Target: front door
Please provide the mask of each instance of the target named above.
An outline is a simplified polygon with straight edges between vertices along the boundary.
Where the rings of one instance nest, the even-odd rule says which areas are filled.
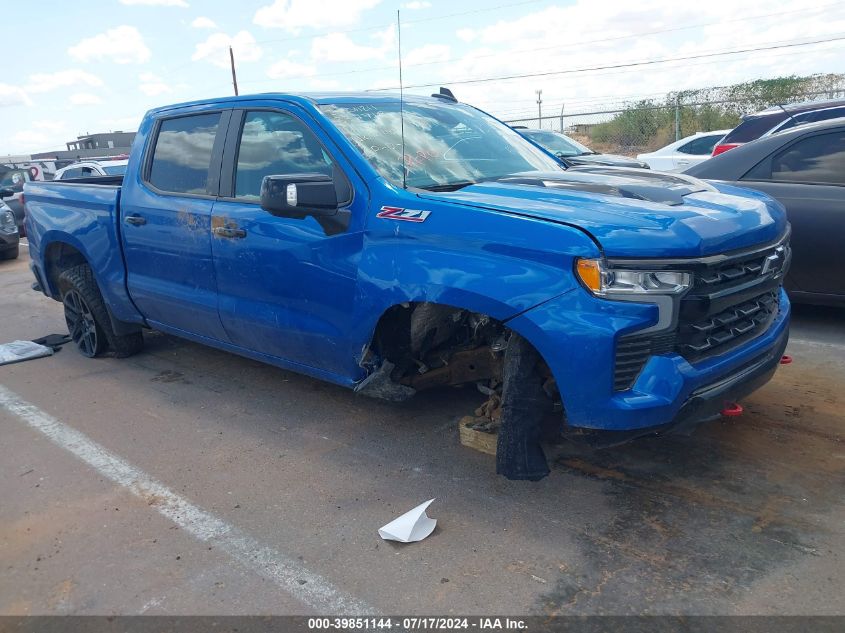
[[[220,162],[230,111],[199,113],[157,121],[151,133],[155,136],[148,145],[150,149],[141,171],[123,182],[120,231],[123,238],[129,294],[141,313],[153,326],[165,326],[199,336],[225,341],[226,337],[217,312],[217,294],[211,244],[211,215],[219,181]]]
[[[329,149],[330,141],[322,131],[306,124],[307,114],[280,109],[259,109],[234,112],[226,147],[227,154],[235,157],[228,172],[225,166],[221,178],[221,195],[214,207],[212,245],[218,289],[220,318],[231,342],[243,348],[347,377],[360,372],[345,344],[350,326],[362,240],[361,224],[367,203],[366,190],[352,169],[336,160],[339,152]],[[341,206],[352,212],[349,227],[339,232],[328,231],[313,216],[300,219],[273,216],[259,205],[261,182],[266,175],[317,173],[333,176]]]

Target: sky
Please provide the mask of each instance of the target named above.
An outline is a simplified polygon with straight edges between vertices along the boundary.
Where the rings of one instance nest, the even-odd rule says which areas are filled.
[[[241,94],[268,92],[355,91],[398,87],[397,9],[400,15],[403,82],[409,93],[430,94],[440,85],[451,87],[457,98],[507,120],[537,114],[536,90],[542,90],[543,114],[585,111],[636,98],[661,96],[670,91],[716,86],[754,79],[845,70],[845,1],[690,0],[463,0],[138,0],[41,1],[16,5],[4,24],[5,71],[0,78],[0,156],[64,149],[66,142],[86,133],[135,130],[147,109],[166,104],[233,94],[227,46],[233,46]],[[607,66],[838,38],[835,42],[621,68]],[[540,73],[546,75],[472,83],[468,81]]]

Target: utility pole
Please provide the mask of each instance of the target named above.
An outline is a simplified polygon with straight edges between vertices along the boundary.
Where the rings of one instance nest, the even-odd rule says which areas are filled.
[[[680,140],[681,136],[681,131],[680,108],[680,93],[677,92],[675,102],[675,139],[676,141]]]
[[[560,120],[560,133],[563,134],[564,132],[564,109],[565,103],[561,103]]]
[[[234,93],[236,97],[239,94],[238,89],[233,51],[231,44],[229,48],[231,68],[233,86],[234,88]]]
[[[542,128],[542,89],[534,91],[537,95],[538,113],[538,128]]]

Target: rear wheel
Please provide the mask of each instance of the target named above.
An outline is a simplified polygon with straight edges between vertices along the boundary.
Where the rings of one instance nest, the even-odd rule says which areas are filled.
[[[105,349],[105,336],[95,320],[90,307],[77,289],[71,289],[64,294],[63,301],[65,318],[71,338],[84,356],[94,357]]]
[[[139,352],[143,346],[143,334],[139,331],[120,336],[115,333],[108,311],[90,268],[86,263],[64,271],[59,278],[65,317],[70,335],[80,352],[87,357],[94,357],[101,354],[110,348],[117,357],[126,357]]]

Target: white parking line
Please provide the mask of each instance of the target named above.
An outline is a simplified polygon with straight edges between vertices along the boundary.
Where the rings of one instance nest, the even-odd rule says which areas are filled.
[[[339,590],[323,577],[310,571],[294,560],[280,552],[259,542],[232,525],[191,503],[125,460],[109,451],[79,431],[51,416],[0,384],[0,407],[15,416],[62,448],[68,451],[106,477],[148,503],[164,516],[202,542],[212,544],[242,565],[273,582],[282,589],[320,613],[343,614],[373,614],[374,610],[364,602]]]
[[[791,337],[790,339],[790,343],[796,343],[812,347],[828,348],[839,349],[845,350],[845,344],[835,343],[831,342],[827,342],[815,341],[806,339]]]

